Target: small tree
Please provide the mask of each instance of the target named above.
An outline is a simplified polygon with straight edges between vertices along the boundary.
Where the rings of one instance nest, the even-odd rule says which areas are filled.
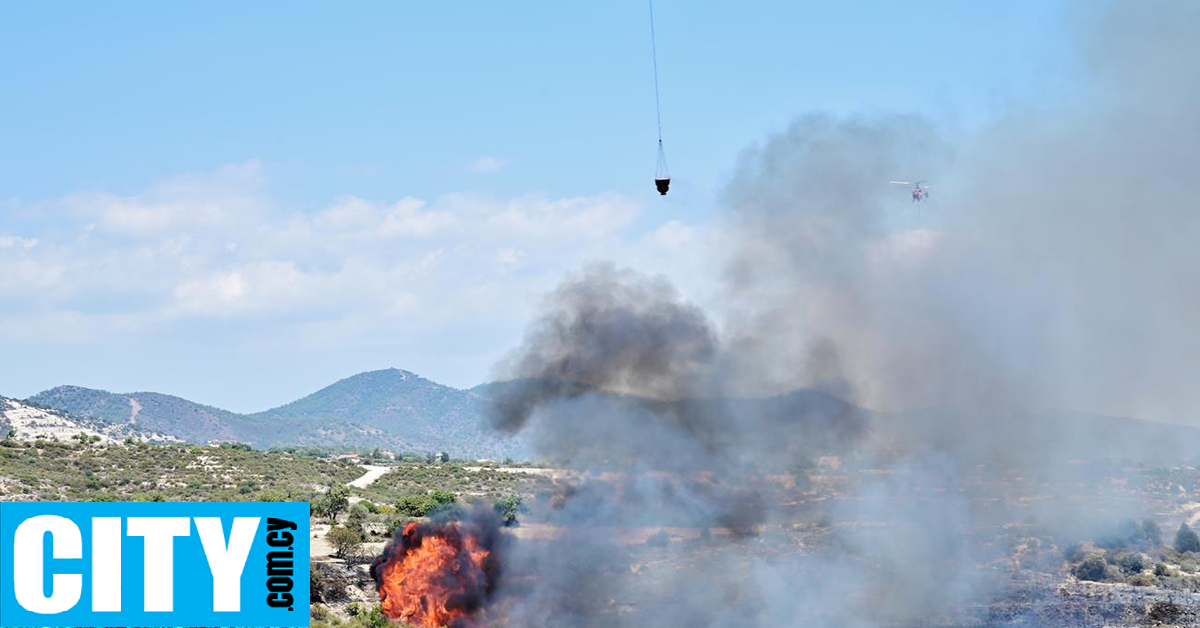
[[[506,495],[496,499],[493,505],[495,510],[501,517],[505,526],[513,526],[517,524],[518,514],[524,510],[523,500],[520,495]]]
[[[347,527],[357,531],[361,534],[365,536],[367,532],[367,525],[369,521],[369,513],[366,507],[359,503],[350,506],[346,523]]]
[[[336,519],[337,515],[348,507],[349,489],[342,485],[335,485],[321,498],[316,507],[316,515],[327,517],[332,521]]]
[[[1200,552],[1200,536],[1194,531],[1184,521],[1180,526],[1175,539],[1175,549],[1179,552]]]
[[[357,531],[343,526],[339,526],[332,529],[327,533],[326,538],[335,551],[335,555],[346,560],[350,560],[358,555],[361,549],[363,542],[362,535]]]

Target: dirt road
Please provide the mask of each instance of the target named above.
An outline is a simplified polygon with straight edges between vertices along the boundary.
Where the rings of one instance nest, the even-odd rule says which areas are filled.
[[[329,560],[333,553],[333,549],[325,537],[332,527],[326,523],[313,524],[312,531],[312,537],[310,541],[310,557],[315,560]],[[366,471],[363,475],[347,484],[349,486],[359,488],[365,488],[390,471],[391,467],[370,465],[362,465]],[[349,498],[350,503],[356,503],[362,499],[356,495]]]
[[[348,483],[349,487],[364,488],[373,483],[390,470],[390,467],[383,466],[363,465],[366,473],[358,478]]]

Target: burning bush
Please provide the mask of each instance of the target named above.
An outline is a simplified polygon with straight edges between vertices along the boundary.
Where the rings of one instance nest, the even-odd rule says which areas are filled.
[[[500,523],[491,508],[478,508],[465,520],[446,518],[426,523],[408,522],[389,543],[371,565],[370,572],[377,586],[383,614],[390,619],[431,628],[442,626],[470,626],[494,589],[499,572]]]

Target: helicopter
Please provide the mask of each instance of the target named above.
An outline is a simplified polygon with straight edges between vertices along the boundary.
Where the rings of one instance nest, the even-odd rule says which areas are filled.
[[[927,189],[932,186],[926,185],[926,181],[916,181],[912,182],[906,181],[888,181],[892,184],[908,186],[912,186],[911,195],[912,202],[920,202],[928,199],[929,194]]]

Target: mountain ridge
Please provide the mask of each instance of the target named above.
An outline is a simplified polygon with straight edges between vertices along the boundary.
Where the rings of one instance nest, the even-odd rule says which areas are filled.
[[[506,438],[485,424],[486,406],[529,382],[515,381],[487,382],[465,390],[443,385],[407,370],[388,368],[353,374],[296,400],[258,412],[238,413],[156,392],[118,393],[70,385],[57,386],[30,397],[24,403],[61,412],[97,426],[159,433],[190,442],[237,441],[260,447],[283,446],[314,446],[340,450],[380,448],[405,453],[447,452],[454,456],[480,458],[529,458],[532,453],[526,438]],[[838,448],[859,438],[868,438],[887,449],[900,439],[888,434],[888,424],[905,431],[905,416],[872,412],[828,393],[811,389],[799,389],[771,397],[739,399],[690,399],[671,402],[625,399],[613,393],[598,393],[605,403],[631,402],[703,413],[732,413],[770,432],[769,422],[803,431],[804,440],[818,447]],[[1200,428],[1177,424],[1057,411],[1043,420],[1049,424],[1060,424],[1088,437],[1077,441],[1100,445],[1098,449],[1056,450],[1061,454],[1095,454],[1117,457],[1131,450],[1183,454],[1191,448],[1200,452]],[[1114,439],[1127,446],[1104,445]]]
[[[141,426],[168,433],[190,442],[237,441],[260,447],[292,445],[352,449],[377,447],[404,452],[443,451],[463,457],[506,457],[525,454],[524,443],[517,439],[502,439],[482,426],[482,397],[471,392],[445,386],[396,367],[354,374],[294,401],[255,413],[237,413],[175,396],[152,392],[115,393],[105,390],[66,385],[45,390],[27,399],[30,404],[61,410],[80,417],[110,424],[136,422]]]

